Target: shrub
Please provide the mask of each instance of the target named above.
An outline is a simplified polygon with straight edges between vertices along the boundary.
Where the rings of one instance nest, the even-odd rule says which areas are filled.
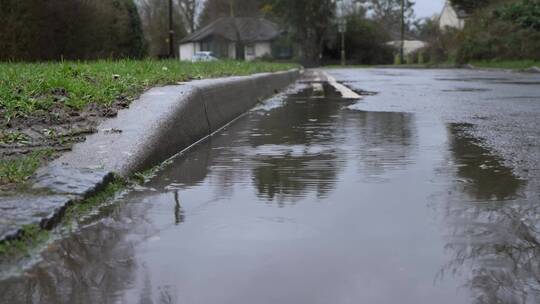
[[[348,64],[388,64],[393,62],[394,58],[394,48],[385,44],[390,38],[388,34],[379,26],[375,22],[371,20],[356,16],[350,16],[347,21],[347,31],[345,35],[345,40],[347,60]],[[341,34],[336,33],[335,37],[338,37],[327,44],[324,54],[326,62],[338,62],[340,57],[341,47]]]
[[[444,31],[439,31],[437,35],[428,40],[429,45],[423,49],[424,58],[424,62],[428,63],[432,63],[455,62],[459,50],[462,45],[464,39],[464,35],[461,31],[454,29],[448,29]]]
[[[75,0],[66,1],[62,0],[1,0],[0,5],[0,19],[3,23],[0,27],[0,60],[27,60],[31,61],[44,60],[78,59],[115,58],[127,57],[138,58],[144,56],[145,51],[142,30],[138,12],[133,0],[107,0],[97,1]]]
[[[473,60],[540,59],[540,3],[526,0],[504,4],[494,5],[484,9],[476,11],[469,19],[464,30],[464,39],[457,55],[458,62],[465,62]]]
[[[494,11],[494,16],[503,20],[517,25],[524,29],[529,29],[540,30],[540,2],[536,1],[524,0],[518,3],[510,3],[502,6]]]

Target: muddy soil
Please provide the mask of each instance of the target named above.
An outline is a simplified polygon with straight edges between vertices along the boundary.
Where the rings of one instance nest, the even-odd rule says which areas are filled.
[[[110,106],[93,103],[80,110],[72,109],[61,105],[60,101],[48,111],[40,110],[36,111],[30,115],[15,118],[9,121],[3,121],[0,127],[0,159],[7,160],[20,158],[31,154],[32,152],[46,150],[51,152],[41,158],[42,165],[60,156],[63,152],[71,150],[74,144],[85,141],[86,136],[98,132],[98,126],[103,120],[117,116],[118,111],[129,107],[130,99],[120,98]],[[0,190],[7,190],[17,188],[16,184],[4,184],[0,183]],[[117,130],[102,130],[106,132],[117,132]],[[0,108],[0,116],[5,117]]]

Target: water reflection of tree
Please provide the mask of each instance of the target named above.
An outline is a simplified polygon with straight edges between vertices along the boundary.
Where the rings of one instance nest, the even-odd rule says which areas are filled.
[[[185,215],[184,211],[181,206],[179,198],[179,191],[177,190],[175,191],[174,192],[174,198],[175,204],[174,211],[175,225],[178,225],[184,222],[185,220]]]
[[[262,160],[263,165],[256,166],[253,173],[253,177],[258,191],[261,196],[270,200],[276,199],[281,206],[285,198],[291,201],[304,196],[310,191],[315,192],[317,197],[321,198],[326,196],[332,189],[336,179],[338,162],[336,157],[328,152],[329,154],[316,155],[314,156],[308,155],[296,156],[286,155],[278,157],[273,157]]]
[[[245,156],[238,152],[237,147],[245,144],[246,138],[252,130],[251,125],[253,123],[249,116],[230,125],[220,133],[204,141],[193,147],[187,152],[173,159],[172,163],[160,170],[159,176],[149,181],[145,186],[157,189],[172,191],[197,186],[203,182],[208,182],[216,187],[213,188],[217,191],[216,197],[224,198],[233,196],[234,185],[239,181],[246,177],[249,173],[244,166]]]
[[[195,186],[205,180],[216,186],[217,198],[231,197],[235,185],[251,171],[255,186],[260,195],[267,199],[282,202],[286,200],[293,201],[312,191],[319,197],[325,196],[332,188],[341,165],[337,151],[334,147],[341,138],[335,135],[339,128],[336,116],[345,103],[332,99],[313,99],[309,100],[301,94],[288,100],[285,107],[272,110],[271,115],[259,116],[259,114],[253,114],[227,127],[226,131],[195,147],[188,153],[179,157],[161,171],[158,178],[153,179],[146,185],[152,188],[173,191],[177,188]],[[262,145],[273,145],[287,147],[304,147],[305,152],[267,156],[256,155],[252,152]],[[251,136],[255,134],[264,136]]]
[[[267,145],[272,145],[283,148],[294,147],[298,151],[292,152],[285,152],[280,155],[256,155],[253,170],[253,178],[256,189],[261,197],[271,200],[276,199],[281,205],[285,200],[290,201],[306,196],[311,190],[319,197],[325,197],[334,186],[339,171],[344,165],[335,147],[343,140],[338,132],[337,115],[344,103],[334,100],[322,99],[290,98],[284,107],[274,110],[272,115],[258,121],[256,129],[268,136],[251,137],[250,142],[252,149]]]
[[[394,170],[410,163],[411,161],[411,155],[416,146],[416,132],[413,114],[396,112],[377,112],[355,111],[354,112],[359,142],[359,160],[362,164],[361,168],[369,175],[380,175],[389,170]]]
[[[192,148],[190,152],[179,156],[173,159],[172,163],[160,170],[159,176],[150,180],[145,186],[161,190],[164,189],[172,183],[185,186],[195,186],[202,182],[207,177],[212,160],[214,156],[212,149],[212,142],[207,140]]]
[[[451,227],[450,240],[446,248],[453,253],[453,260],[445,266],[441,274],[470,271],[467,285],[472,291],[476,303],[540,303],[540,235],[538,217],[540,210],[537,194],[523,191],[524,183],[513,174],[510,168],[504,166],[500,159],[481,146],[478,140],[463,131],[469,126],[452,124],[449,128],[452,156],[458,167],[456,174],[458,178],[454,190],[449,192],[446,208],[446,216]]]

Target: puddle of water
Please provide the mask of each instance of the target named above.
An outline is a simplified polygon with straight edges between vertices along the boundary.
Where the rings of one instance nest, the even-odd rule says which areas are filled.
[[[524,181],[517,178],[513,173],[511,169],[502,165],[503,161],[498,157],[482,146],[480,141],[467,132],[473,127],[469,124],[454,124],[449,125],[449,131],[452,135],[450,142],[452,154],[457,165],[457,175],[464,181],[463,186],[460,192],[466,193],[475,200],[482,201],[491,201],[495,200],[502,201],[513,200],[518,198],[517,194],[519,189],[524,185]]]
[[[439,121],[406,113],[350,110],[349,102],[337,98],[323,85],[327,98],[314,98],[311,88],[295,93],[277,105],[251,111],[222,132],[180,156],[138,191],[128,194],[98,220],[81,228],[77,233],[56,242],[41,254],[44,260],[21,275],[1,282],[0,293],[6,303],[42,302],[59,303],[442,303],[500,302],[535,291],[537,234],[530,225],[540,212],[533,211],[522,191],[523,185],[498,159],[463,130],[468,126],[443,124]]]
[[[450,149],[456,177],[454,184],[443,197],[434,200],[441,203],[438,208],[444,209],[444,220],[447,224],[448,243],[445,245],[451,257],[440,273],[442,279],[457,273],[466,273],[464,287],[470,289],[474,303],[538,303],[540,299],[540,285],[538,279],[540,275],[540,242],[539,222],[540,207],[533,196],[529,197],[525,194],[526,182],[518,178],[511,170],[503,164],[502,159],[482,146],[482,142],[470,135],[471,124],[449,124],[448,129],[450,137]]]
[[[488,92],[492,90],[485,88],[455,88],[453,89],[447,89],[441,90],[444,92]]]

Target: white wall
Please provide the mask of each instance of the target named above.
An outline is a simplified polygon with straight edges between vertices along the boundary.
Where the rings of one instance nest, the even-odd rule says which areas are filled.
[[[439,27],[443,30],[448,27],[452,28],[463,29],[464,27],[464,20],[458,18],[456,11],[453,8],[448,1],[447,1],[444,7],[439,20]]]
[[[231,59],[236,59],[236,43],[232,42],[233,43],[229,43],[228,50],[228,57]]]
[[[404,55],[408,55],[418,50],[427,46],[428,44],[425,42],[417,40],[405,40],[403,45],[404,49]],[[398,40],[394,41],[387,42],[387,45],[394,47],[397,51],[399,51],[401,47],[401,41]]]
[[[266,55],[271,55],[271,43],[269,42],[259,42],[261,43],[257,43],[255,46],[256,57],[258,58],[262,57]]]
[[[245,57],[246,61],[250,61],[264,56],[267,55],[271,55],[271,43],[269,42],[256,42],[258,43],[254,43],[254,55],[248,55],[247,50],[247,45],[245,48]]]
[[[197,53],[198,49],[198,43],[186,43],[180,45],[180,60],[185,61],[191,61],[192,58],[196,51]]]

